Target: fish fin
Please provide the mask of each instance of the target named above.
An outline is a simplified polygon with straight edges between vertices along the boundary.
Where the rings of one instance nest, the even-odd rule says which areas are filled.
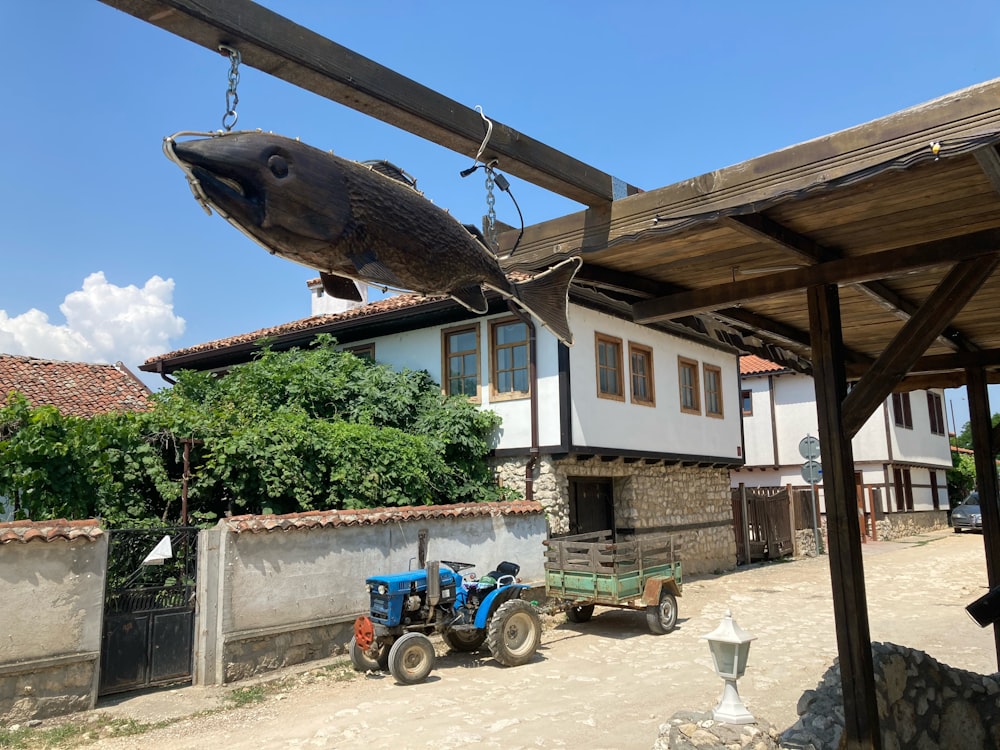
[[[567,314],[569,287],[573,279],[583,262],[580,257],[572,257],[558,264],[531,279],[513,285],[514,297],[520,306],[533,315],[561,341],[570,347],[573,342],[573,336],[569,324]]]
[[[464,228],[478,240],[482,245],[485,248],[492,254],[493,253],[486,239],[479,228],[472,224],[463,224]]]
[[[348,259],[354,264],[360,278],[375,284],[379,284],[402,288],[403,286],[393,271],[382,264],[374,253],[367,252],[360,255],[352,256]]]
[[[469,310],[477,314],[485,314],[488,309],[488,304],[482,289],[480,285],[471,285],[450,291],[449,295]]]
[[[355,283],[352,279],[346,277],[320,272],[320,276],[324,291],[330,296],[339,299],[362,302],[362,297]]]

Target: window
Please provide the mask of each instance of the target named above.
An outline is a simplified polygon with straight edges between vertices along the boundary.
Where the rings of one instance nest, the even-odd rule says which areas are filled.
[[[896,500],[896,512],[913,511],[912,477],[910,469],[893,468],[893,478]]]
[[[512,319],[492,322],[491,327],[492,357],[491,383],[493,395],[500,400],[528,397],[529,391],[528,333],[525,323]]]
[[[349,347],[345,347],[344,350],[350,352],[360,358],[375,362],[375,342],[372,343]]]
[[[698,362],[680,357],[678,361],[679,372],[680,404],[682,412],[700,414],[700,396],[698,370]]]
[[[724,416],[723,411],[723,405],[721,368],[713,365],[704,364],[705,394],[705,411],[708,416],[716,417],[720,418]]]
[[[443,344],[443,384],[445,395],[464,395],[473,400],[480,400],[479,355],[479,325],[442,330]]]
[[[946,430],[942,400],[941,396],[937,393],[927,392],[928,411],[930,420],[930,429],[931,433],[939,435],[946,435]]]
[[[892,393],[892,400],[894,420],[896,425],[909,429],[913,428],[910,400],[910,395],[907,391],[906,393]]]
[[[753,416],[752,390],[741,390],[741,396],[742,412],[743,416]]]
[[[631,398],[633,403],[648,406],[655,406],[655,398],[653,368],[653,353],[651,348],[630,341],[629,348],[631,386]]]
[[[622,340],[596,332],[595,337],[597,369],[597,397],[624,401],[622,349]]]

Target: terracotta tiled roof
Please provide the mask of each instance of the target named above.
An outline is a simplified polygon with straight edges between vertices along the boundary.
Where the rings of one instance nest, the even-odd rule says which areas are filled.
[[[752,355],[745,355],[740,357],[740,375],[753,375],[773,372],[786,371],[788,368],[765,359]]]
[[[312,329],[322,325],[411,308],[416,308],[446,299],[442,296],[428,296],[413,294],[401,294],[356,307],[338,313],[313,316],[247,333],[203,343],[150,358],[146,361],[146,365],[163,360],[168,360],[192,354],[213,351],[243,344],[252,344],[260,340]]]
[[[317,511],[280,515],[246,515],[224,519],[219,523],[235,532],[262,532],[327,527],[380,525],[412,520],[438,518],[459,518],[487,516],[522,515],[541,513],[544,507],[538,502],[517,501],[496,503],[470,503],[429,506],[411,506],[372,509]]]
[[[16,542],[25,543],[32,541],[52,541],[58,539],[72,540],[82,538],[88,541],[95,541],[105,533],[95,520],[80,520],[70,521],[63,519],[43,521],[20,521],[0,523],[0,544],[4,544]]]
[[[9,392],[15,390],[24,394],[33,406],[52,405],[65,415],[88,417],[101,413],[121,411],[142,411],[149,407],[150,390],[120,362],[114,365],[59,361],[14,355],[0,354],[0,398],[5,403]]]

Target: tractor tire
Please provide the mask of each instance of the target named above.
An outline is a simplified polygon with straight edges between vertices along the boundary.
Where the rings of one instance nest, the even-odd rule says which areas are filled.
[[[589,621],[592,617],[596,605],[590,604],[588,605],[571,605],[566,610],[566,617],[569,622],[576,623],[584,623]]]
[[[442,634],[442,638],[452,651],[470,653],[478,651],[486,639],[486,631],[481,629],[473,630],[465,630],[445,629]]]
[[[420,633],[411,632],[403,635],[394,643],[389,651],[388,660],[388,667],[391,674],[399,683],[407,685],[422,682],[433,669],[435,661],[435,654],[433,645],[428,637]]]
[[[540,643],[541,625],[537,611],[529,602],[519,599],[511,599],[500,606],[493,615],[487,627],[487,643],[494,658],[504,666],[519,666],[528,662],[534,655]]]
[[[675,596],[665,589],[660,592],[659,604],[647,606],[646,611],[647,625],[652,634],[659,635],[669,633],[676,627],[677,617],[677,605]]]
[[[365,672],[372,671],[386,671],[388,664],[389,647],[380,647],[377,659],[372,659],[371,656],[358,645],[356,637],[352,636],[348,649],[349,654],[352,664],[357,671]]]

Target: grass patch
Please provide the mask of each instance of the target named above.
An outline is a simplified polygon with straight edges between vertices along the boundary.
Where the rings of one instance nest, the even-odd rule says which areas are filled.
[[[236,707],[241,707],[254,704],[261,702],[266,698],[267,690],[264,684],[260,684],[252,686],[237,688],[230,692],[226,699],[228,701]]]
[[[95,721],[72,721],[48,727],[20,727],[16,729],[0,728],[0,748],[42,750],[56,750],[85,746],[105,737],[122,737],[143,734],[153,729],[169,725],[172,721],[153,723],[146,723],[131,719],[126,719],[102,717]]]

